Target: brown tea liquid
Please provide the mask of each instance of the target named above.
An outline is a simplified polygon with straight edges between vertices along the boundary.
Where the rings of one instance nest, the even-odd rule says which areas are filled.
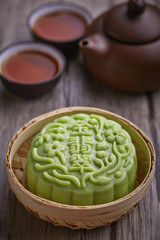
[[[2,68],[2,72],[4,76],[5,77],[10,80],[15,82],[24,83],[36,83],[45,81],[50,79],[57,73],[59,68],[58,64],[56,60],[50,56],[44,53],[38,51],[34,51],[30,50],[31,51],[23,51],[11,56],[3,63]]]
[[[76,13],[69,11],[62,11],[58,12],[54,12],[43,16],[38,19],[35,23],[34,27],[34,31],[41,37],[49,40],[58,41],[69,41],[71,40],[80,38],[85,32],[87,27],[87,23],[85,19],[80,15]]]

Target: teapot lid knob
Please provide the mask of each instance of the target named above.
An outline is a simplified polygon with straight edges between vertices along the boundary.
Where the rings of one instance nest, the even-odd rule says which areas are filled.
[[[132,18],[136,17],[142,13],[144,12],[145,8],[146,5],[144,0],[129,0],[128,3],[128,16]]]

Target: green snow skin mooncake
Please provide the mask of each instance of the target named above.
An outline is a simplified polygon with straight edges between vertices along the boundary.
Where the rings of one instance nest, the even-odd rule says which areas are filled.
[[[27,182],[29,190],[33,193],[43,198],[51,200],[55,202],[72,205],[91,205],[107,203],[119,199],[134,190],[137,176],[137,163],[136,150],[128,133],[122,128],[120,124],[99,115],[91,114],[85,114],[81,113],[70,116],[64,116],[53,121],[44,126],[41,131],[34,138],[27,157]]]

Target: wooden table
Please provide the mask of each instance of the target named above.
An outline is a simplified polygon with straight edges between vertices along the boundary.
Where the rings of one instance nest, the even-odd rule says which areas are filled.
[[[160,240],[160,140],[160,91],[158,90],[152,93],[137,95],[119,93],[106,87],[92,78],[84,68],[81,56],[70,60],[66,70],[58,84],[47,94],[42,97],[33,100],[25,99],[13,95],[6,90],[0,81],[0,178],[0,240],[9,240],[50,239],[64,240],[68,239],[79,240],[103,239],[112,240],[124,239],[131,240]],[[5,155],[8,144],[14,134],[21,126],[34,117],[55,109],[69,106],[91,106],[105,109],[126,117],[140,127],[151,139],[155,148],[157,160],[154,180],[149,190],[136,209],[120,220],[106,227],[101,227],[91,230],[73,230],[63,227],[58,227],[37,218],[33,216],[19,203],[14,195],[10,190],[8,186],[5,159]],[[32,40],[26,25],[26,18],[30,11],[41,3],[45,3],[45,0],[28,0],[24,1],[20,0],[0,0],[0,50],[12,43],[20,41]],[[121,2],[118,0],[74,0],[74,2],[80,3],[89,9],[95,17],[101,12],[115,4]],[[160,6],[160,0],[152,0],[151,2]]]

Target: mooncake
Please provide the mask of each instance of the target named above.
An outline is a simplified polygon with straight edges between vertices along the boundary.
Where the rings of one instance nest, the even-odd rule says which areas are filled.
[[[125,196],[134,190],[137,176],[137,162],[136,151],[129,134],[123,129],[119,123],[96,114],[86,114],[80,113],[69,116],[65,116],[58,118],[44,126],[40,132],[34,137],[27,157],[27,179],[28,189],[33,193],[41,197],[58,203],[81,206],[86,206],[107,203],[118,199]]]

